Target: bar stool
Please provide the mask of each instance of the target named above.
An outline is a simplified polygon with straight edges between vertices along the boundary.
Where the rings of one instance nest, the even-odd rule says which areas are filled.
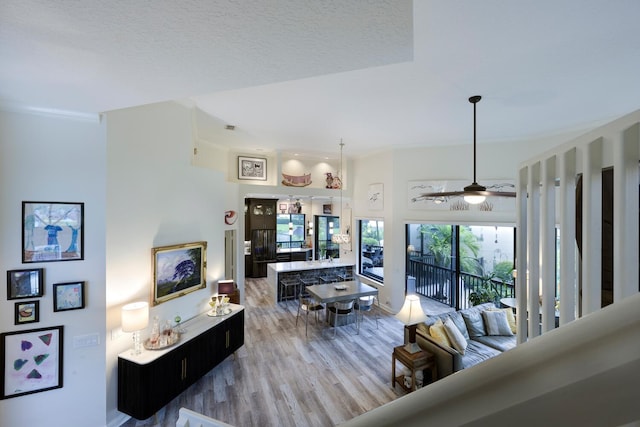
[[[354,280],[354,278],[352,272],[347,271],[343,271],[337,274],[338,278],[342,281],[349,281]]]
[[[322,283],[333,283],[338,281],[337,277],[333,275],[327,274],[320,276],[320,281],[321,279]]]
[[[300,282],[299,275],[295,276],[287,276],[280,279],[280,301],[286,301],[290,299],[296,299]],[[290,292],[291,288],[294,291]]]
[[[302,276],[300,280],[301,286],[300,294],[304,294],[306,290],[306,287],[309,286],[319,284],[319,280],[317,277],[313,276]]]

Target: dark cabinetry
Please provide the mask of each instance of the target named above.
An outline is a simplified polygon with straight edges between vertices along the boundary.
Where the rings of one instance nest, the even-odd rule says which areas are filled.
[[[234,313],[225,318],[211,318],[204,314],[185,325],[187,332],[180,344],[167,351],[162,350],[157,352],[148,351],[136,356],[123,353],[118,357],[118,410],[140,420],[147,419],[195,382],[244,344],[244,308],[235,305]]]

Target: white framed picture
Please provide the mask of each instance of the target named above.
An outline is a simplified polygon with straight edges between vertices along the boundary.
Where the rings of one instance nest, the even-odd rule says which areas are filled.
[[[266,170],[267,166],[267,159],[263,158],[258,158],[238,156],[238,179],[245,180],[267,180],[267,174]]]

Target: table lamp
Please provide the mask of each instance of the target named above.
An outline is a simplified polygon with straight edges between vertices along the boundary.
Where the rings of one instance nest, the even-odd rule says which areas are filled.
[[[122,307],[121,315],[122,327],[122,332],[132,332],[133,336],[134,346],[133,353],[137,355],[142,352],[142,345],[140,339],[140,331],[144,329],[148,326],[149,316],[149,307],[147,302],[133,302]]]
[[[409,332],[409,341],[405,347],[406,351],[413,354],[421,350],[416,342],[416,329],[418,323],[425,322],[427,318],[421,306],[420,299],[416,294],[410,294],[406,296],[404,304],[401,310],[395,315],[401,322],[405,324]]]

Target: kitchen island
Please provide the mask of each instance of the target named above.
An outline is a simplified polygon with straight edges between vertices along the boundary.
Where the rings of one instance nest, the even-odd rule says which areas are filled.
[[[280,295],[280,285],[283,280],[303,280],[309,283],[315,282],[320,283],[334,277],[336,281],[347,280],[353,277],[354,262],[343,262],[338,259],[334,260],[300,261],[273,263],[267,264],[267,278],[273,302],[276,303],[282,299],[282,295]],[[299,291],[299,285],[297,290]]]

